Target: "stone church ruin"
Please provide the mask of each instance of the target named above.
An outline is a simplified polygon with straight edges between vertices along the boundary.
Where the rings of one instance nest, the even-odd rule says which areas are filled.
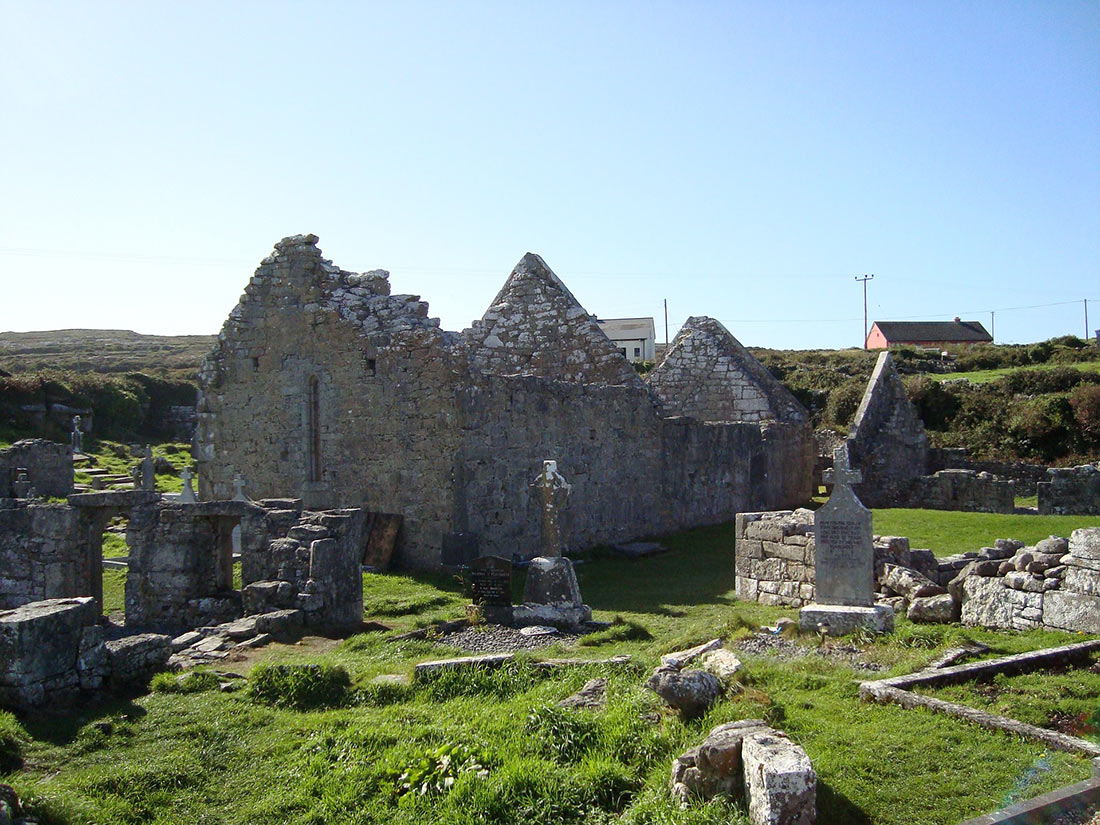
[[[481,319],[462,332],[444,331],[417,295],[391,295],[387,271],[347,272],[322,257],[314,235],[285,237],[259,266],[201,369],[199,414],[195,443],[202,499],[230,498],[234,476],[243,475],[257,498],[294,495],[310,509],[350,507],[402,517],[397,560],[406,567],[436,569],[486,555],[529,558],[539,550],[540,509],[531,481],[547,458],[554,458],[576,489],[561,526],[564,543],[575,549],[729,520],[738,512],[795,506],[809,499],[814,456],[808,413],[716,320],[692,317],[648,381],[642,379],[562,282],[537,255],[525,254]]]

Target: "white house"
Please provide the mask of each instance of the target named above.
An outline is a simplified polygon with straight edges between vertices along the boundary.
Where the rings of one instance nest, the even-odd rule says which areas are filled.
[[[646,318],[623,318],[598,320],[599,326],[620,351],[625,355],[630,362],[655,361],[655,326],[653,317]]]

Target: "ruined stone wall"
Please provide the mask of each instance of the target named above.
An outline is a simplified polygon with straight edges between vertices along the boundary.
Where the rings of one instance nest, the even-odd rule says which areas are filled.
[[[996,513],[1013,513],[1015,509],[1015,482],[990,475],[961,469],[940,470],[933,475],[914,478],[909,491],[908,507],[931,509]]]
[[[850,429],[848,441],[851,465],[863,473],[862,483],[852,486],[861,502],[869,508],[898,506],[906,500],[908,491],[914,479],[924,475],[928,461],[929,443],[919,416],[906,394],[904,387],[887,351],[879,355],[874,371]]]
[[[815,544],[813,534],[813,511],[802,509],[769,512],[738,513],[735,524],[735,583],[737,598],[774,606],[802,607],[815,601]]]
[[[79,513],[68,505],[33,503],[27,500],[0,499],[0,609],[10,609],[32,602],[48,599],[97,595],[93,580],[99,573],[99,568],[92,568],[81,544],[81,529]]]
[[[18,469],[25,468],[31,485],[39,496],[46,498],[68,496],[73,490],[74,476],[71,446],[40,439],[26,439],[15,442],[11,447],[0,451],[0,498],[15,497],[14,483]]]
[[[1087,464],[1071,468],[1051,468],[1047,470],[1046,480],[1037,484],[1038,500],[1038,509],[1040,514],[1079,515],[1100,515],[1100,464]]]
[[[214,353],[204,362],[196,450],[202,498],[232,497],[234,473],[246,477],[248,494],[255,499],[289,495],[302,498],[307,507],[360,506],[370,511],[405,515],[398,560],[411,567],[437,567],[443,534],[449,532],[454,509],[453,464],[459,445],[455,406],[456,372],[464,367],[466,355],[455,334],[439,331],[437,319],[427,318],[427,305],[413,296],[390,296],[386,272],[350,274],[321,258],[314,235],[285,239],[259,268],[224,328]]]
[[[974,459],[968,456],[966,448],[933,448],[929,450],[928,472],[932,473],[945,469],[962,469],[988,473],[1015,482],[1016,495],[1035,495],[1037,483],[1046,480],[1047,466],[1018,461],[1001,461]]]
[[[702,316],[689,317],[671,344],[667,355],[660,365],[650,373],[647,383],[660,400],[667,414],[688,416],[703,421],[807,421],[809,417],[794,396],[779,382],[716,320]]]

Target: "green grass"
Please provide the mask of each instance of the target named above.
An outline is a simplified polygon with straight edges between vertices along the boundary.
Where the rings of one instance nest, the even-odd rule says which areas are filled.
[[[393,643],[378,633],[356,635],[318,656],[296,645],[271,645],[258,653],[264,665],[319,664],[348,671],[351,689],[329,710],[303,711],[270,706],[248,692],[180,691],[166,684],[147,696],[22,719],[18,749],[24,766],[0,775],[29,799],[44,825],[96,823],[216,823],[230,825],[272,820],[293,825],[329,823],[554,823],[747,823],[743,810],[724,802],[682,812],[666,792],[671,761],[722,721],[762,716],[805,747],[819,775],[819,822],[841,825],[950,824],[1089,776],[1088,761],[939,715],[859,702],[855,670],[814,655],[791,662],[744,654],[743,684],[702,718],[686,723],[666,710],[641,684],[661,653],[721,635],[735,643],[757,625],[796,612],[738,602],[733,595],[732,526],[718,525],[663,538],[672,552],[635,562],[598,553],[577,568],[582,591],[599,619],[615,623],[583,647],[556,646],[539,655],[600,657],[629,652],[638,665],[622,671],[590,667],[547,673],[520,662],[508,670],[453,673],[409,685],[372,685],[376,674],[409,673],[416,662],[455,652],[424,640]],[[916,626],[900,618],[896,634],[876,640],[847,640],[891,674],[912,671],[964,637],[984,641],[998,655],[1062,643],[1078,637],[1063,633],[1003,633],[953,626]],[[399,630],[460,614],[466,601],[459,582],[448,577],[365,575],[366,614]],[[560,710],[555,703],[598,674],[608,677],[608,706],[598,713]],[[423,797],[405,788],[427,788]],[[970,514],[947,514],[965,522]]]
[[[125,584],[127,571],[123,569],[104,569],[103,574],[103,614],[107,615],[124,611],[124,602]]]
[[[91,484],[92,478],[85,470],[93,467],[107,470],[114,475],[129,475],[133,467],[139,465],[142,459],[131,455],[128,445],[113,441],[89,439],[85,443],[85,453],[93,458],[90,463],[82,465],[75,471],[74,478],[77,483]],[[156,477],[158,492],[177,493],[182,490],[182,481],[177,473],[188,465],[194,470],[194,463],[191,458],[189,445],[179,443],[168,442],[151,446],[154,457],[163,457],[176,468],[176,473],[159,473]],[[197,480],[192,484],[197,486]]]
[[[943,556],[977,550],[984,546],[991,546],[996,538],[1015,538],[1030,545],[1051,535],[1067,537],[1076,528],[1100,526],[1100,516],[1051,516],[974,513],[909,509],[878,509],[873,512],[873,529],[876,534],[908,537],[912,548],[929,548],[938,556]]]
[[[1009,374],[1019,371],[1044,370],[1066,367],[1087,372],[1100,372],[1100,360],[1091,362],[1069,363],[1049,363],[1024,367],[1009,367],[968,372],[946,373],[926,373],[927,377],[939,382],[963,379],[977,384],[990,382]]]

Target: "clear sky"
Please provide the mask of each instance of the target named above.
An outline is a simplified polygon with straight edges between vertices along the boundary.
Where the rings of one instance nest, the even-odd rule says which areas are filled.
[[[863,332],[861,275],[870,273],[869,315],[878,320],[971,318],[994,324],[998,342],[1023,342],[1085,331],[1083,299],[1089,299],[1089,327],[1100,328],[1100,2],[981,0],[938,2],[451,2],[12,2],[0,0],[0,331],[99,326],[162,334],[217,332],[256,266],[282,236],[313,231],[326,256],[347,270],[389,269],[394,292],[420,294],[448,329],[461,329],[482,312],[525,251],[540,253],[589,311],[602,317],[655,316],[663,340],[662,301],[667,298],[671,335],[690,314],[718,317],[744,344],[788,348],[858,346]]]

